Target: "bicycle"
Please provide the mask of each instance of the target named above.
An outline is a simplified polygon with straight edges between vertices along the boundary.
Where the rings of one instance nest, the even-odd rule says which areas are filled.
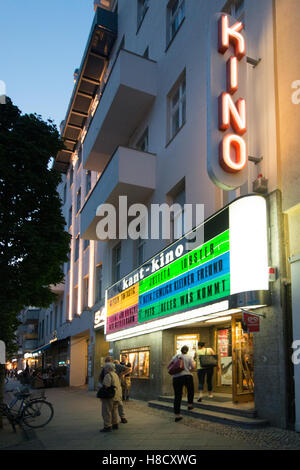
[[[39,428],[43,427],[49,423],[53,417],[54,411],[52,404],[46,401],[44,390],[41,396],[37,397],[32,397],[32,394],[28,391],[22,391],[15,392],[15,398],[8,404],[4,403],[0,404],[2,415],[6,417],[11,425],[15,433],[16,431],[16,424],[22,425],[23,424],[28,427],[33,428]],[[17,409],[13,409],[18,401],[20,401],[20,405]]]

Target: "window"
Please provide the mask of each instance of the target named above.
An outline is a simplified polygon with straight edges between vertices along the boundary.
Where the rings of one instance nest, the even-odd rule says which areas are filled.
[[[69,172],[69,176],[70,186],[71,187],[73,183],[73,168],[72,164],[71,164]]]
[[[222,11],[236,18],[240,21],[244,22],[244,12],[245,0],[229,0],[225,5]]]
[[[120,278],[121,257],[121,243],[118,244],[118,245],[113,248],[112,255],[112,279],[113,283],[114,283],[121,279]]]
[[[61,300],[60,305],[60,325],[64,324],[63,323],[63,300]]]
[[[88,299],[89,283],[89,279],[87,275],[83,280],[83,308],[87,308],[88,306]]]
[[[57,321],[58,311],[58,307],[56,304],[55,308],[55,312],[54,325],[53,329],[55,330],[57,327]]]
[[[138,348],[126,350],[122,350],[120,354],[120,362],[122,354],[127,354],[128,358],[128,362],[131,364],[132,370],[131,374],[132,378],[149,378],[150,366],[150,347],[142,347]]]
[[[63,191],[63,204],[65,204],[66,200],[66,196],[67,186],[65,183]]]
[[[168,97],[169,117],[169,140],[171,140],[178,132],[185,123],[186,119],[186,78],[185,73],[179,80],[177,84],[174,88],[170,93]]]
[[[91,189],[91,171],[87,170],[89,171],[86,171],[86,196],[87,196]]]
[[[137,28],[139,29],[147,11],[149,7],[148,4],[149,4],[149,0],[138,0],[137,3]]]
[[[74,293],[73,306],[73,314],[76,315],[78,314],[78,287],[77,285],[74,289]]]
[[[78,213],[81,207],[81,189],[80,187],[77,193],[76,211],[76,213]]]
[[[67,264],[66,268],[66,272],[67,274],[70,269],[70,257],[71,253],[69,252],[68,256],[68,260],[66,264]]]
[[[75,241],[75,263],[78,260],[79,256],[79,246],[80,240],[79,235],[78,235]]]
[[[66,297],[65,308],[65,318],[68,319],[69,319],[69,306],[70,300],[69,300],[70,298],[68,293]]]
[[[138,141],[136,145],[136,148],[144,152],[148,152],[148,128],[147,128],[142,135]]]
[[[167,45],[173,39],[180,27],[185,17],[185,0],[171,0],[168,4],[167,11]]]
[[[69,229],[72,225],[72,205],[69,209],[69,216],[68,221]]]
[[[90,240],[86,240],[85,238],[84,243],[83,250],[85,250],[89,247],[90,243]]]
[[[103,269],[102,265],[98,265],[97,267],[96,265],[96,302],[100,302],[102,299],[102,289],[103,273]]]
[[[136,242],[136,265],[137,267],[142,265],[144,261],[145,255],[145,240],[141,238],[138,238]]]

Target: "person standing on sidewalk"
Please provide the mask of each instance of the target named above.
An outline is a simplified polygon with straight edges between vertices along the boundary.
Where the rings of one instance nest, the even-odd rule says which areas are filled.
[[[183,389],[184,385],[187,389],[188,409],[189,410],[193,409],[194,389],[194,385],[193,376],[191,372],[195,367],[196,365],[191,357],[187,354],[189,349],[188,346],[183,346],[181,349],[181,354],[174,356],[170,362],[170,363],[178,357],[182,357],[184,364],[184,370],[178,373],[173,375],[174,402],[174,406],[175,422],[179,421],[183,418],[180,414],[181,403],[182,399]]]
[[[122,354],[121,356],[121,360],[120,364],[127,367],[128,371],[123,374],[121,378],[122,393],[122,397],[123,401],[128,401],[129,399],[130,390],[131,386],[131,376],[132,368],[131,363],[128,362],[128,358],[127,354]]]
[[[121,365],[119,361],[118,360],[114,360],[113,362],[115,366],[115,369],[120,381],[121,387],[122,389],[122,381],[123,375],[131,371],[131,368],[128,367],[124,365]],[[123,389],[122,392],[122,400],[119,405],[118,407],[119,415],[121,419],[121,423],[126,423],[128,422],[125,416],[124,408],[123,403]]]
[[[115,371],[118,376],[120,381],[120,386],[121,384],[121,378],[122,374],[128,371],[130,369],[125,366],[121,365],[116,359],[115,362],[111,356],[107,356],[105,359],[105,364],[101,371],[100,372],[99,379],[99,383],[102,387],[105,374],[105,370],[104,368],[106,364],[113,364],[115,368]],[[118,408],[119,415],[122,423],[124,424],[128,422],[126,418],[122,399],[119,403]]]
[[[206,376],[208,393],[209,398],[213,398],[212,392],[213,388],[212,381],[214,369],[213,367],[202,367],[200,360],[201,355],[213,355],[215,354],[212,348],[206,348],[204,342],[198,342],[198,349],[195,354],[194,358],[196,361],[198,380],[198,386],[199,396],[197,401],[201,403],[203,396],[203,392],[204,388],[205,378]]]
[[[109,432],[113,429],[118,429],[119,419],[118,411],[118,407],[122,399],[122,391],[119,378],[115,371],[114,363],[106,363],[103,368],[104,370],[104,378],[102,384],[103,387],[108,387],[115,386],[115,394],[113,398],[109,398],[101,399],[102,403],[102,415],[104,423],[104,428],[99,432]]]

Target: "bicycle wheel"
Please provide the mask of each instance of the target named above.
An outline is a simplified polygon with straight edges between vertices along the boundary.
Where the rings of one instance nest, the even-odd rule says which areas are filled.
[[[39,428],[44,426],[48,424],[51,420],[54,414],[54,411],[51,403],[47,402],[43,400],[36,400],[30,402],[24,407],[22,415],[22,422],[27,426],[33,428]]]

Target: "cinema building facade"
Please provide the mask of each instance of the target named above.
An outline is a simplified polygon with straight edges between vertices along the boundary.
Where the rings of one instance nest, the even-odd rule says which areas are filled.
[[[275,29],[277,3],[272,0],[211,0],[207,2],[179,0],[124,2],[95,2],[95,17],[62,131],[67,147],[56,158],[55,167],[64,174],[60,192],[69,188],[78,211],[73,221],[74,237],[63,297],[67,323],[95,320],[89,331],[85,325],[84,336],[87,347],[89,388],[96,388],[99,370],[108,351],[116,358],[126,352],[133,366],[131,397],[148,400],[173,394],[172,381],[165,368],[172,356],[186,343],[192,355],[199,341],[203,341],[218,353],[219,366],[214,372],[214,393],[237,404],[252,403],[259,416],[284,429],[295,422],[294,368],[290,357],[293,334],[286,220],[282,210],[281,168],[278,151],[276,49],[279,28]],[[151,215],[152,204],[176,205],[170,220],[171,233],[169,240],[141,236],[134,240],[124,236],[124,225],[116,223],[118,237],[100,241],[97,231],[101,218],[100,205],[110,204],[121,213],[121,196],[126,196],[128,208],[141,203]],[[197,220],[191,233],[175,236],[184,222],[186,204],[203,206],[202,221]],[[89,191],[81,189],[80,182],[87,176],[90,180]],[[72,188],[68,181],[75,176],[77,183]],[[65,207],[66,215],[73,204],[67,202]]]

